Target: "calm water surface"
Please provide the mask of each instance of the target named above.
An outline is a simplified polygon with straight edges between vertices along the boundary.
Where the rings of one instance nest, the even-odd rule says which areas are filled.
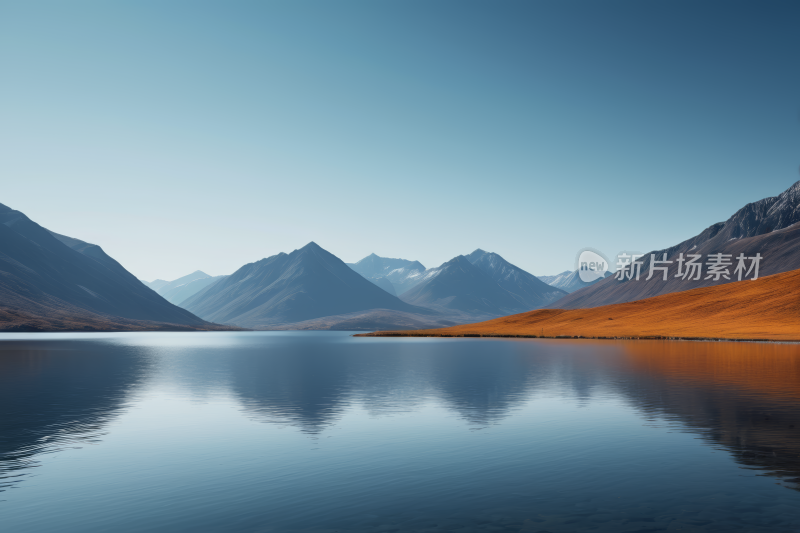
[[[800,345],[725,343],[353,338],[344,333],[235,333],[0,334],[0,532],[511,532],[800,531]]]

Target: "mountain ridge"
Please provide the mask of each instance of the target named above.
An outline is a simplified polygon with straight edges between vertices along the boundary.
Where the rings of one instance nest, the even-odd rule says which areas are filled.
[[[677,269],[676,261],[681,254],[701,254],[705,263],[708,254],[729,254],[734,258],[743,253],[749,257],[759,253],[764,257],[760,265],[760,275],[771,275],[800,268],[800,184],[799,180],[779,195],[746,204],[724,222],[712,224],[697,235],[668,248],[647,253],[641,259],[642,279],[620,281],[612,276],[572,293],[548,307],[562,309],[574,309],[615,304],[708,286],[733,282],[737,278],[713,280],[700,279],[696,281],[674,277]],[[648,281],[644,279],[650,267],[652,253],[660,260],[665,252],[671,263],[668,280],[664,281],[657,276]]]

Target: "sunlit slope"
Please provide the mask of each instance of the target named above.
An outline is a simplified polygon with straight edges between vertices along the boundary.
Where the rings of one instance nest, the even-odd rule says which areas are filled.
[[[633,302],[586,309],[564,310],[538,310],[504,317],[484,322],[440,329],[397,333],[410,336],[429,335],[496,335],[614,337],[659,337],[800,340],[800,269],[762,278],[668,294]],[[379,332],[372,335],[384,335],[391,332]]]
[[[742,254],[750,258],[759,252],[763,258],[759,270],[763,276],[788,272],[800,268],[800,180],[779,195],[748,204],[738,211],[726,221],[714,224],[692,238],[669,248],[650,252],[642,257],[641,272],[647,272],[650,267],[651,254],[662,259],[664,252],[672,263],[670,270],[673,274],[677,273],[677,260],[681,254],[698,254],[705,258],[710,254],[723,253],[735,258]],[[574,292],[547,307],[569,309],[596,307],[633,301],[697,288],[727,284],[733,282],[724,278],[692,280],[672,277],[666,281],[654,277],[649,280],[643,279],[620,282],[613,278],[601,280]]]

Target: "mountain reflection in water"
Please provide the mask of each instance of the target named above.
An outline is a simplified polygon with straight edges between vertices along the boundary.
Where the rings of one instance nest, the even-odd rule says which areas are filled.
[[[303,485],[306,468],[316,490],[339,485],[340,501],[327,491],[319,502],[318,523],[337,522],[343,531],[373,531],[361,523],[383,515],[380,506],[403,503],[415,520],[436,522],[439,529],[411,528],[407,531],[442,531],[472,525],[452,515],[465,505],[478,514],[480,502],[486,502],[484,523],[503,524],[508,531],[573,531],[568,521],[541,513],[516,519],[530,501],[558,510],[573,491],[521,473],[554,469],[578,494],[582,478],[595,498],[618,497],[603,494],[603,479],[618,487],[625,457],[595,455],[594,447],[619,441],[622,455],[638,450],[628,439],[668,439],[668,433],[688,433],[734,459],[729,464],[775,478],[783,486],[796,489],[800,480],[800,346],[787,344],[672,342],[660,341],[610,342],[538,340],[353,338],[341,333],[217,333],[28,336],[0,337],[0,491],[25,486],[31,474],[54,468],[43,459],[89,445],[101,451],[115,432],[133,431],[142,441],[125,449],[125,461],[153,462],[154,472],[171,470],[179,457],[199,456],[197,465],[187,459],[183,477],[208,465],[208,429],[228,427],[231,432],[229,461],[245,461],[248,466],[227,482],[217,472],[184,493],[218,486],[232,499],[218,510],[222,522],[231,505],[255,524],[271,497],[249,504],[261,467],[273,490],[287,489],[269,522],[286,525],[312,519],[306,512],[311,485]],[[457,484],[475,483],[476,494],[435,476],[437,462],[413,471],[413,491],[400,482],[380,500],[387,476],[405,475],[398,461],[413,465],[437,448],[432,439],[444,439],[441,446],[456,446],[452,476],[467,467],[475,471]],[[650,513],[671,513],[680,506],[681,480],[665,474],[673,485],[669,509],[648,511],[650,502],[623,512],[610,499],[584,518],[586,527],[608,513],[608,523],[597,531],[638,531]],[[156,414],[183,402],[205,414],[202,424],[176,418],[187,433],[199,432],[190,446],[170,451],[169,418],[156,429],[147,417],[128,421],[149,404]],[[346,467],[332,464],[336,456],[306,451],[301,441],[314,442],[344,435],[352,454]],[[755,505],[748,516],[767,530],[787,531],[800,522],[800,512],[768,520],[768,510]],[[390,443],[382,436],[394,426],[409,432],[407,441]],[[137,452],[158,440],[163,456],[136,457]],[[720,530],[761,530],[736,518]],[[683,450],[665,450],[664,460],[680,466]],[[261,457],[286,457],[283,467],[260,465]],[[177,494],[178,477],[162,482],[166,494]],[[705,528],[717,519],[699,519],[681,524]],[[377,494],[355,498],[346,491],[351,477],[359,494]],[[615,522],[617,512],[631,520],[627,529]],[[577,415],[585,408],[608,418]],[[655,484],[641,486],[641,492],[664,490]],[[250,488],[240,494],[232,487],[249,483]],[[372,447],[387,447],[384,460]],[[655,492],[647,501],[666,500]],[[10,495],[0,507],[15,505]],[[105,508],[123,505],[112,498]],[[491,439],[469,440],[478,433]],[[623,406],[603,412],[606,404]]]
[[[501,419],[529,394],[541,380],[551,375],[553,368],[532,365],[525,346],[521,345],[515,350],[506,348],[502,357],[489,359],[484,352],[465,351],[459,344],[397,344],[386,350],[378,344],[362,345],[324,342],[299,345],[289,342],[267,358],[263,353],[252,352],[230,359],[231,387],[245,408],[255,419],[295,425],[307,433],[316,433],[334,422],[353,404],[359,404],[375,415],[383,413],[411,412],[422,403],[433,398],[437,398],[472,424],[485,425]]]
[[[140,383],[146,366],[137,351],[119,346],[111,354],[107,345],[90,342],[73,342],[57,345],[46,342],[0,341],[0,492],[38,464],[37,457],[71,447],[79,447],[100,442],[105,431],[104,426],[124,408],[129,391]]]

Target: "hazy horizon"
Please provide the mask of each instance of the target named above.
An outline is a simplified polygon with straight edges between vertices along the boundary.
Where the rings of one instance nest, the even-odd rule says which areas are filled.
[[[621,250],[652,250],[674,245],[725,219],[747,203],[781,193],[798,179],[800,123],[800,70],[796,68],[798,3],[676,2],[455,3],[260,2],[0,3],[0,116],[2,194],[0,201],[53,231],[97,244],[141,280],[172,280],[200,269],[210,275],[230,274],[245,264],[314,242],[349,263],[371,254],[419,261],[429,268],[481,247],[536,275],[552,275],[572,268],[577,250],[590,246],[611,255]]]

